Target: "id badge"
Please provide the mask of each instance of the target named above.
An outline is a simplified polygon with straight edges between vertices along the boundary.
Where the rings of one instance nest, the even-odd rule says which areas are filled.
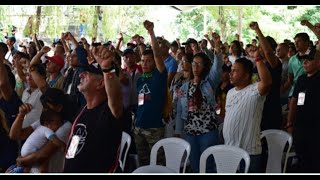
[[[79,144],[80,138],[78,135],[74,135],[71,140],[71,142],[67,152],[66,157],[68,159],[74,158],[76,153],[77,148]]]
[[[300,92],[298,96],[298,100],[297,105],[304,105],[305,99],[305,92]]]
[[[138,104],[139,106],[144,104],[144,93],[140,93],[138,97]]]

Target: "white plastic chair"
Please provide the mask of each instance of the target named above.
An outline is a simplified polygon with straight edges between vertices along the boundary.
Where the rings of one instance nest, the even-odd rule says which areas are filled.
[[[157,159],[157,153],[160,147],[163,147],[165,155],[166,161],[166,167],[167,167],[174,170],[178,173],[180,172],[181,162],[184,162],[183,169],[182,173],[184,173],[186,168],[187,161],[189,157],[191,149],[191,148],[190,144],[185,140],[180,138],[173,137],[169,137],[171,138],[167,138],[160,140],[152,147],[150,155],[150,165],[156,165]],[[184,156],[185,151],[186,152],[186,156]]]
[[[281,173],[281,172],[285,173],[286,169],[289,152],[291,148],[293,139],[292,140],[292,136],[288,133],[282,130],[272,129],[268,130],[265,130],[261,132],[261,139],[265,137],[266,137],[267,142],[268,146],[268,158],[267,162],[266,173]],[[286,145],[286,143],[288,143],[288,147],[285,153],[283,170],[281,170],[281,168],[283,156],[284,149]]]
[[[125,165],[127,154],[131,144],[131,136],[125,132],[122,132],[121,146],[120,151],[119,157],[119,161],[120,169],[121,167],[122,171],[124,171]],[[124,148],[126,144],[126,149],[124,149]],[[123,153],[124,150],[124,155]]]
[[[223,145],[216,145],[208,148],[201,154],[200,161],[200,173],[205,173],[206,171],[207,158],[212,154],[215,160],[217,171],[217,173],[236,173],[242,159],[244,159],[245,163],[245,168],[244,173],[247,173],[249,169],[250,163],[250,157],[248,153],[244,150],[240,148],[235,146]]]
[[[157,165],[149,165],[145,166],[142,166],[133,171],[132,173],[177,173],[176,171],[165,166]]]

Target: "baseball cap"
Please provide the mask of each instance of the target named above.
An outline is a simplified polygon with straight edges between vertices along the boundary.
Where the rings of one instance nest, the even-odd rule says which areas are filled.
[[[132,46],[134,49],[136,46],[137,45],[131,42],[129,42],[128,44],[127,42],[127,47],[130,46]]]
[[[50,56],[45,56],[45,58],[52,62],[56,63],[60,68],[63,68],[64,66],[64,59],[59,56],[60,55],[54,55],[56,56],[48,57]]]
[[[134,50],[132,49],[125,49],[122,56],[125,56],[129,54],[134,54]]]
[[[196,41],[196,40],[192,38],[188,38],[186,42],[182,43],[182,45],[188,45],[186,44],[196,43],[197,45],[198,41]]]
[[[103,73],[100,66],[97,62],[94,62],[88,65],[82,66],[79,68],[81,68],[81,72],[85,72],[86,71],[92,73],[103,75]]]
[[[16,40],[15,36],[5,36],[6,39],[9,39],[15,43],[16,41]]]

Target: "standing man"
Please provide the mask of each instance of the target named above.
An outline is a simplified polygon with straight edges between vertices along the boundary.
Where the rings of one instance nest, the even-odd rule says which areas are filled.
[[[15,48],[14,47],[15,41],[16,43],[16,38],[13,36],[5,36],[6,40],[7,48],[8,46],[8,51],[5,56],[5,60],[6,59],[12,64],[13,57],[16,53],[18,50]]]
[[[165,57],[161,53],[154,31],[154,24],[149,21],[145,21],[144,26],[150,35],[152,47],[152,50],[150,49],[145,50],[142,54],[142,64],[143,74],[139,78],[137,83],[138,103],[137,115],[134,132],[134,137],[140,166],[146,165],[150,163],[150,155],[151,149],[155,143],[164,138],[164,134],[165,130],[163,121],[162,120],[162,114],[165,103],[166,92],[167,88],[167,80],[168,74],[164,62]],[[164,159],[162,155],[159,157],[161,163]]]
[[[261,81],[255,83],[251,83],[253,68],[253,63],[249,60],[245,58],[241,58],[236,60],[232,67],[230,75],[230,82],[235,86],[233,89],[229,90],[226,99],[226,109],[223,129],[223,133],[225,144],[239,147],[248,152],[250,156],[250,165],[249,172],[253,172],[255,173],[260,172],[261,162],[261,153],[262,151],[260,137],[260,125],[262,117],[262,113],[267,93],[268,93],[272,83],[271,75],[261,57],[258,57],[259,52],[256,48],[255,57],[256,64]]]
[[[295,86],[291,101],[290,108],[287,125],[289,127],[293,125],[293,134],[295,150],[299,159],[300,163],[301,173],[320,173],[320,156],[318,152],[320,151],[320,143],[319,139],[320,135],[319,131],[320,123],[319,108],[320,110],[320,73],[318,67],[320,63],[320,51],[314,49],[307,55],[301,57],[306,74],[300,76]]]
[[[122,132],[121,119],[123,113],[123,109],[122,98],[120,87],[120,82],[116,71],[115,66],[112,62],[114,58],[114,53],[102,45],[98,51],[95,47],[93,50],[93,54],[98,63],[93,63],[87,66],[83,67],[83,72],[80,73],[80,83],[78,86],[79,90],[84,96],[87,103],[78,115],[73,124],[67,147],[67,152],[65,158],[65,163],[64,172],[71,173],[110,173],[115,172],[118,167],[118,157],[120,148]]]

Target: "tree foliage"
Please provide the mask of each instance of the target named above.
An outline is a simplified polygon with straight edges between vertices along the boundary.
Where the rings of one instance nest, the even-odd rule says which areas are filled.
[[[85,24],[85,36],[88,38],[96,35],[102,41],[110,40],[115,41],[115,38],[119,32],[123,32],[125,42],[131,39],[131,35],[138,34],[148,37],[145,30],[142,25],[143,20],[148,19],[157,23],[155,19],[150,19],[148,12],[153,10],[148,6],[100,6],[99,12],[97,12],[96,6],[42,6],[40,17],[39,30],[37,30],[36,23],[37,6],[0,6],[0,29],[3,29],[0,35],[0,40],[3,39],[3,34],[9,32],[12,25],[18,27],[18,32],[27,36],[32,32],[38,32],[40,37],[54,38],[59,37],[61,32],[71,31],[79,38],[79,30],[80,24]],[[169,29],[173,30],[165,33],[177,35],[183,41],[190,37],[198,39],[202,38],[205,33],[214,31],[219,33],[223,41],[229,42],[235,39],[235,34],[239,33],[237,29],[241,28],[241,39],[245,44],[250,42],[256,35],[247,25],[252,21],[257,21],[264,34],[272,36],[280,43],[284,39],[289,39],[293,40],[294,35],[299,32],[307,32],[314,41],[316,38],[310,30],[305,26],[301,26],[300,21],[307,18],[312,24],[320,22],[320,6],[242,6],[241,26],[239,22],[239,6],[202,6],[189,11],[179,13],[177,17],[167,20],[173,22]],[[33,20],[32,23],[27,20],[31,16]],[[165,28],[160,26],[156,28]],[[159,12],[159,16],[163,15]],[[20,19],[18,23],[17,19]]]

